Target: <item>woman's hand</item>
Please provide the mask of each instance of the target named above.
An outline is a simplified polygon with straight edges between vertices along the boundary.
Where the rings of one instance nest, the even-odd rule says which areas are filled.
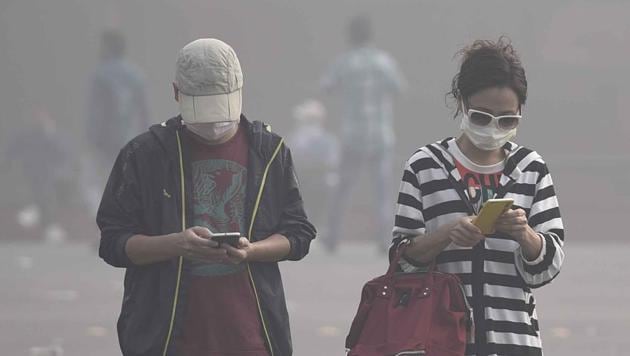
[[[473,247],[478,243],[485,238],[480,229],[471,222],[476,216],[467,216],[459,219],[448,231],[448,236],[452,242],[459,246],[464,247]]]
[[[529,226],[526,212],[522,209],[515,209],[513,210],[508,210],[498,218],[495,224],[496,231],[507,235],[520,244],[525,258],[529,261],[535,260],[541,253],[543,245],[543,241],[541,236]]]
[[[508,235],[514,240],[520,243],[526,239],[531,229],[528,224],[526,213],[523,209],[510,209],[501,215],[496,221],[495,226],[496,231]]]

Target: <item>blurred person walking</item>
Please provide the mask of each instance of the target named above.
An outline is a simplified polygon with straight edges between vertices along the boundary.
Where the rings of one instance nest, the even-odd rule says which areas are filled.
[[[286,137],[291,148],[300,172],[300,187],[304,197],[309,201],[311,219],[317,227],[322,224],[324,219],[324,213],[328,206],[331,192],[338,182],[339,144],[337,137],[328,131],[325,126],[326,118],[326,108],[317,100],[309,99],[294,108],[293,113],[295,125],[293,131]]]
[[[18,223],[25,229],[37,228],[41,233],[42,238],[46,241],[54,243],[63,242],[68,237],[68,233],[61,220],[62,210],[68,207],[70,198],[63,194],[71,183],[74,175],[71,154],[72,150],[67,139],[60,132],[57,121],[45,109],[35,109],[33,116],[33,122],[28,128],[11,139],[7,147],[5,169],[17,168],[21,172],[27,193],[25,200],[25,206],[17,215]]]
[[[118,323],[118,336],[124,356],[183,355],[187,356],[218,355],[292,355],[292,349],[288,315],[278,263],[284,260],[301,260],[307,253],[316,231],[305,215],[290,151],[279,136],[271,132],[270,126],[257,121],[251,122],[241,113],[243,76],[236,54],[230,46],[216,39],[199,39],[188,44],[179,52],[174,87],[175,100],[179,103],[180,115],[150,129],[125,145],[117,158],[100,205],[97,221],[101,230],[100,255],[110,265],[126,268],[123,304]],[[241,236],[234,244],[216,242],[215,233],[237,232]]]
[[[392,175],[392,156],[395,137],[393,127],[393,98],[402,90],[403,80],[395,61],[389,54],[374,47],[371,21],[365,17],[356,17],[351,20],[348,29],[348,41],[350,49],[336,60],[322,78],[321,86],[328,93],[336,94],[340,99],[343,112],[341,118],[341,157],[339,167],[339,183],[336,187],[329,211],[328,227],[323,240],[324,246],[331,252],[336,249],[342,233],[341,228],[346,205],[353,187],[356,186],[362,170],[367,167],[373,183],[374,204],[377,208],[377,226],[373,236],[380,252],[385,253],[388,243],[385,238],[391,224],[391,206],[385,203],[391,201],[389,192],[393,182]]]
[[[86,124],[86,134],[88,153],[83,159],[84,188],[88,205],[96,213],[100,196],[104,186],[108,171],[112,166],[113,162],[121,147],[132,138],[143,131],[150,124],[145,92],[145,84],[139,69],[128,61],[126,57],[126,42],[124,36],[116,30],[109,30],[102,33],[101,44],[101,62],[92,77],[88,107],[88,116]]]
[[[512,46],[504,37],[496,41],[476,41],[462,51],[463,59],[459,72],[453,79],[451,93],[457,104],[456,116],[461,112],[461,135],[419,148],[406,163],[399,192],[392,251],[408,241],[401,267],[404,272],[420,271],[432,262],[438,271],[458,274],[465,287],[465,291],[473,309],[475,328],[475,342],[467,345],[466,355],[543,355],[535,300],[532,290],[550,283],[560,272],[564,259],[564,230],[553,182],[546,163],[537,152],[510,141],[515,135],[520,124],[529,122],[521,117],[527,96],[527,82],[521,61]],[[473,222],[484,202],[493,197],[514,199],[514,206],[497,219],[494,234],[483,235]]]

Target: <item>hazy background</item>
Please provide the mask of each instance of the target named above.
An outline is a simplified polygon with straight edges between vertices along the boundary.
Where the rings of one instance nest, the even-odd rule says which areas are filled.
[[[559,279],[539,293],[539,313],[547,355],[599,354],[622,355],[629,345],[621,330],[630,330],[630,310],[622,301],[630,295],[625,283],[630,247],[626,240],[626,221],[630,204],[630,121],[628,117],[630,65],[630,1],[340,1],[268,0],[192,1],[0,0],[0,232],[0,283],[0,344],[6,355],[28,355],[30,346],[46,346],[59,340],[68,355],[110,355],[116,353],[115,322],[119,309],[123,272],[105,265],[93,251],[98,238],[91,215],[82,207],[81,190],[66,186],[59,214],[69,233],[67,242],[54,244],[43,242],[33,230],[21,229],[14,217],[29,201],[23,173],[10,168],[6,144],[33,121],[35,110],[46,110],[58,123],[74,152],[81,152],[86,145],[85,126],[90,79],[98,64],[101,31],[114,28],[126,35],[128,59],[143,71],[151,120],[159,123],[178,113],[171,86],[177,50],[198,37],[217,37],[234,46],[244,71],[244,112],[249,118],[271,123],[275,131],[285,135],[293,127],[292,108],[307,98],[323,99],[329,110],[329,128],[334,132],[338,126],[338,103],[320,93],[318,83],[324,70],[346,47],[345,30],[348,19],[360,13],[373,19],[376,45],[394,56],[407,82],[407,89],[395,105],[395,127],[397,136],[395,178],[400,176],[403,162],[417,146],[458,134],[458,125],[444,96],[459,65],[453,54],[474,39],[494,39],[507,34],[521,55],[527,74],[529,97],[516,141],[538,150],[548,163],[554,177],[567,230],[567,264]],[[343,340],[358,301],[361,283],[385,270],[386,260],[364,246],[361,237],[371,228],[365,214],[373,203],[366,178],[354,193],[348,219],[355,221],[338,256],[326,256],[315,242],[312,256],[302,263],[283,265],[297,355],[330,355],[343,350]],[[304,290],[315,285],[320,296],[314,298]]]

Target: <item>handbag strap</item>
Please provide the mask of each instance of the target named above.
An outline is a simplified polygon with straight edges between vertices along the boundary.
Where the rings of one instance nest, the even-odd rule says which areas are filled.
[[[405,239],[400,241],[397,246],[388,268],[386,275],[389,276],[393,275],[398,269],[401,258],[403,258],[404,253],[409,243],[409,239]],[[434,259],[428,266],[426,272],[432,272],[436,270],[436,262]]]
[[[402,240],[396,247],[396,251],[395,249],[394,255],[390,262],[386,275],[389,276],[393,275],[397,270],[399,265],[400,260],[402,257],[408,243],[408,240]]]

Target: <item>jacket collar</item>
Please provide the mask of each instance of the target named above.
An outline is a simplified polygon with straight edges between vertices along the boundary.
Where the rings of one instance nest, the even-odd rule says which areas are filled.
[[[179,115],[159,124],[153,125],[149,130],[154,136],[160,144],[169,159],[173,162],[178,162],[179,159],[178,154],[176,133],[179,132],[181,134],[185,125],[180,115]],[[251,153],[252,152],[263,158],[269,159],[271,154],[267,148],[269,139],[271,134],[270,130],[268,126],[258,121],[251,122],[242,114],[240,120],[241,124],[246,130]]]
[[[455,165],[455,159],[448,149],[454,145],[456,145],[456,138],[450,137],[436,143],[427,146],[439,163],[451,174],[460,180],[461,179]],[[517,180],[522,173],[518,166],[519,156],[518,152],[525,148],[513,142],[507,142],[502,148],[506,153],[505,165],[502,174],[501,184],[504,184],[504,178],[510,180]]]

